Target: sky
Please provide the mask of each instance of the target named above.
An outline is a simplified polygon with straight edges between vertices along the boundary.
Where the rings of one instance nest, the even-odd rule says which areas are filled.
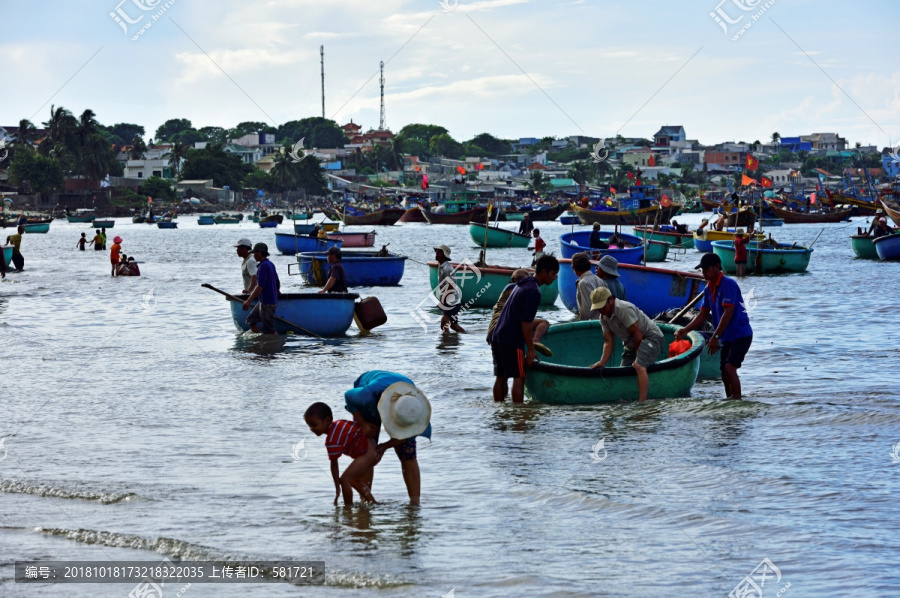
[[[584,135],[595,137],[650,137],[663,125],[683,125],[689,138],[708,144],[724,141],[768,141],[774,131],[786,136],[835,131],[852,143],[885,147],[900,144],[900,64],[895,58],[900,5],[896,0],[703,0],[174,0],[35,0],[0,4],[4,91],[0,109],[0,125],[16,125],[22,117],[41,125],[55,103],[77,114],[90,107],[104,125],[127,121],[145,126],[149,138],[167,118],[189,118],[195,126],[232,127],[243,121],[283,122],[321,115],[319,47],[325,45],[325,115],[341,124],[352,120],[367,129],[379,126],[378,61],[385,61],[386,125],[395,131],[410,123],[439,124],[459,141],[487,132],[502,138]]]

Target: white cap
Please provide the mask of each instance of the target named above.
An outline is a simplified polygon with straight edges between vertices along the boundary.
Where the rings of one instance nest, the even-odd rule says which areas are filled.
[[[241,238],[235,246],[236,247],[245,246],[251,249],[252,249],[253,245],[249,239],[245,238]]]

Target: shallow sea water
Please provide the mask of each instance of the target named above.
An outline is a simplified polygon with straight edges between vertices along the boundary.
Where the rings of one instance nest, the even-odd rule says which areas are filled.
[[[359,290],[380,297],[390,321],[368,336],[321,341],[294,335],[272,342],[237,333],[224,298],[199,286],[205,282],[236,292],[240,286],[239,261],[232,246],[242,236],[274,245],[274,233],[252,224],[197,227],[195,217],[181,216],[178,230],[163,230],[118,219],[109,236],[122,235],[124,252],[142,261],[143,277],[111,279],[106,253],[74,250],[83,225],[54,221],[49,234],[25,236],[26,271],[0,282],[0,343],[4,356],[0,386],[0,431],[7,457],[0,462],[0,596],[127,596],[132,585],[15,585],[12,564],[18,560],[160,560],[164,555],[196,560],[313,560],[325,562],[324,581],[316,586],[193,584],[183,596],[444,596],[454,589],[454,596],[725,596],[768,557],[782,577],[765,579],[764,596],[897,596],[900,463],[892,463],[892,446],[900,442],[900,409],[895,375],[900,352],[896,322],[900,264],[855,260],[847,237],[866,221],[828,225],[792,225],[771,229],[777,240],[810,243],[824,227],[807,274],[746,278],[739,284],[758,301],[750,316],[755,340],[741,373],[746,401],[725,403],[720,382],[699,382],[688,399],[573,407],[494,404],[486,309],[466,311],[460,322],[471,334],[444,336],[433,326],[424,331],[410,314],[428,293],[428,267],[433,245],[448,243],[455,259],[478,257],[467,227],[411,225],[378,228],[377,242],[409,257],[402,287]],[[333,489],[322,439],[311,435],[301,416],[311,402],[322,399],[344,418],[342,395],[360,372],[383,368],[409,375],[433,403],[433,442],[418,443],[423,482],[421,508],[408,508],[398,462],[390,452],[377,469],[373,492],[381,504],[349,510],[332,507]],[[531,260],[524,250],[490,250],[488,262],[520,266]],[[274,255],[284,290],[301,290],[300,278],[287,276],[288,256]],[[559,254],[558,236],[571,227],[539,223],[550,250]],[[701,255],[692,250],[663,267],[691,269]],[[560,301],[543,315],[556,322],[573,319]],[[303,438],[308,458],[292,463],[291,448]],[[590,448],[603,439],[608,458],[595,463]],[[683,217],[694,226],[700,214]]]

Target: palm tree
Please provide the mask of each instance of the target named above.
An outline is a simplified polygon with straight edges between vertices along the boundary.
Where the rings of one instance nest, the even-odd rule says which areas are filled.
[[[572,178],[579,187],[579,197],[583,194],[583,186],[587,184],[594,174],[594,170],[591,163],[586,160],[582,161],[577,161],[571,164],[566,175],[570,178]]]
[[[293,159],[290,155],[291,146],[287,143],[282,149],[282,151],[275,154],[273,167],[270,173],[278,185],[280,191],[283,193],[295,187],[300,175],[297,163]]]
[[[77,126],[77,138],[80,146],[84,147],[84,146],[88,145],[88,139],[94,135],[99,134],[99,124],[95,117],[95,113],[90,109],[86,109],[79,118]]]
[[[539,195],[544,195],[548,192],[550,184],[548,178],[544,176],[543,172],[539,170],[533,170],[530,176],[530,180],[524,184],[534,192]]]
[[[180,180],[180,163],[184,160],[188,147],[185,145],[180,144],[176,142],[173,145],[169,153],[170,155],[170,159],[169,164],[172,165],[175,171],[176,180]]]
[[[115,154],[109,142],[101,134],[92,134],[86,140],[86,144],[80,148],[81,157],[78,166],[78,172],[90,181],[96,185],[108,175],[116,162]]]
[[[26,119],[20,119],[15,141],[13,143],[13,148],[20,150],[32,147],[30,141],[36,136],[36,128],[30,120]]]
[[[139,160],[143,159],[148,148],[146,144],[140,135],[135,135],[132,140],[132,149],[130,153],[130,158],[134,160]]]
[[[78,152],[78,145],[76,137],[78,122],[70,111],[62,107],[51,106],[51,118],[42,125],[47,129],[47,133],[40,145],[39,150],[42,155],[53,157],[59,161],[65,171],[71,170],[77,158]]]
[[[773,144],[777,144],[780,141],[781,137],[779,133],[777,132],[773,132],[771,136],[772,142]]]

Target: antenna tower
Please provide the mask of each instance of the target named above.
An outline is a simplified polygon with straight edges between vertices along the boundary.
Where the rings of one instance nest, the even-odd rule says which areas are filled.
[[[321,87],[322,109],[322,118],[325,118],[325,82],[324,59],[324,47],[322,44],[320,47],[321,71]]]
[[[382,60],[380,63],[380,97],[381,101],[380,106],[380,119],[379,130],[386,130],[385,119],[385,113],[384,90],[384,75],[383,71],[384,67],[384,63]]]

